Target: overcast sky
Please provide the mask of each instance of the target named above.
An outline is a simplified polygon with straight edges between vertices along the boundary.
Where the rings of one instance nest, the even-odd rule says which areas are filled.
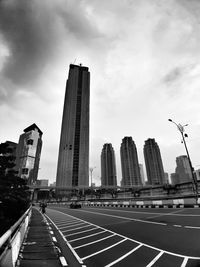
[[[121,179],[120,148],[121,141],[124,136],[132,136],[137,147],[139,162],[145,166],[143,152],[144,141],[149,138],[154,138],[159,145],[165,172],[172,173],[175,169],[175,160],[177,156],[185,154],[184,146],[181,142],[181,135],[173,124],[168,122],[168,118],[172,118],[178,123],[184,124],[188,123],[187,130],[188,137],[187,142],[193,165],[195,169],[200,168],[200,46],[200,0],[194,0],[55,0],[31,0],[0,0],[0,137],[0,142],[11,141],[18,142],[19,136],[25,128],[35,122],[43,132],[43,145],[40,164],[39,178],[55,181],[63,106],[66,80],[70,63],[81,64],[89,68],[91,74],[90,135],[90,166],[95,167],[93,177],[96,184],[100,184],[100,155],[104,143],[112,143],[116,155],[118,184]]]

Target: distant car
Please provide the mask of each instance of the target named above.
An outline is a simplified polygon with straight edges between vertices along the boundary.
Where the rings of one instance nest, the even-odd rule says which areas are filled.
[[[77,202],[73,202],[70,204],[70,208],[73,209],[81,208],[81,204]]]

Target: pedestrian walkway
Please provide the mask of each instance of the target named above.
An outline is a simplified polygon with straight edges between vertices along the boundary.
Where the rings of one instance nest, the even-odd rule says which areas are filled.
[[[22,267],[44,267],[42,266],[49,267],[60,267],[62,266],[59,259],[59,253],[54,244],[51,237],[49,231],[47,223],[46,225],[46,220],[40,212],[35,208],[32,209],[32,214],[27,236],[24,241],[21,248],[18,262],[17,266]]]

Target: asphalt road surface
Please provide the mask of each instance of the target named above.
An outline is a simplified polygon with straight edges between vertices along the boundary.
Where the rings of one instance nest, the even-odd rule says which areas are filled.
[[[87,266],[115,266],[158,267],[195,267],[200,266],[200,208],[182,209],[152,209],[118,208],[86,207],[79,209],[70,209],[64,206],[49,206],[47,210],[47,215],[62,233],[70,245],[80,261]]]

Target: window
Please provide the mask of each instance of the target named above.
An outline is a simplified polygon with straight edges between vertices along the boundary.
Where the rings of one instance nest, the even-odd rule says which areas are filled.
[[[22,174],[28,174],[28,168],[23,168],[22,170]]]
[[[28,139],[27,141],[27,145],[33,145],[33,139]]]

